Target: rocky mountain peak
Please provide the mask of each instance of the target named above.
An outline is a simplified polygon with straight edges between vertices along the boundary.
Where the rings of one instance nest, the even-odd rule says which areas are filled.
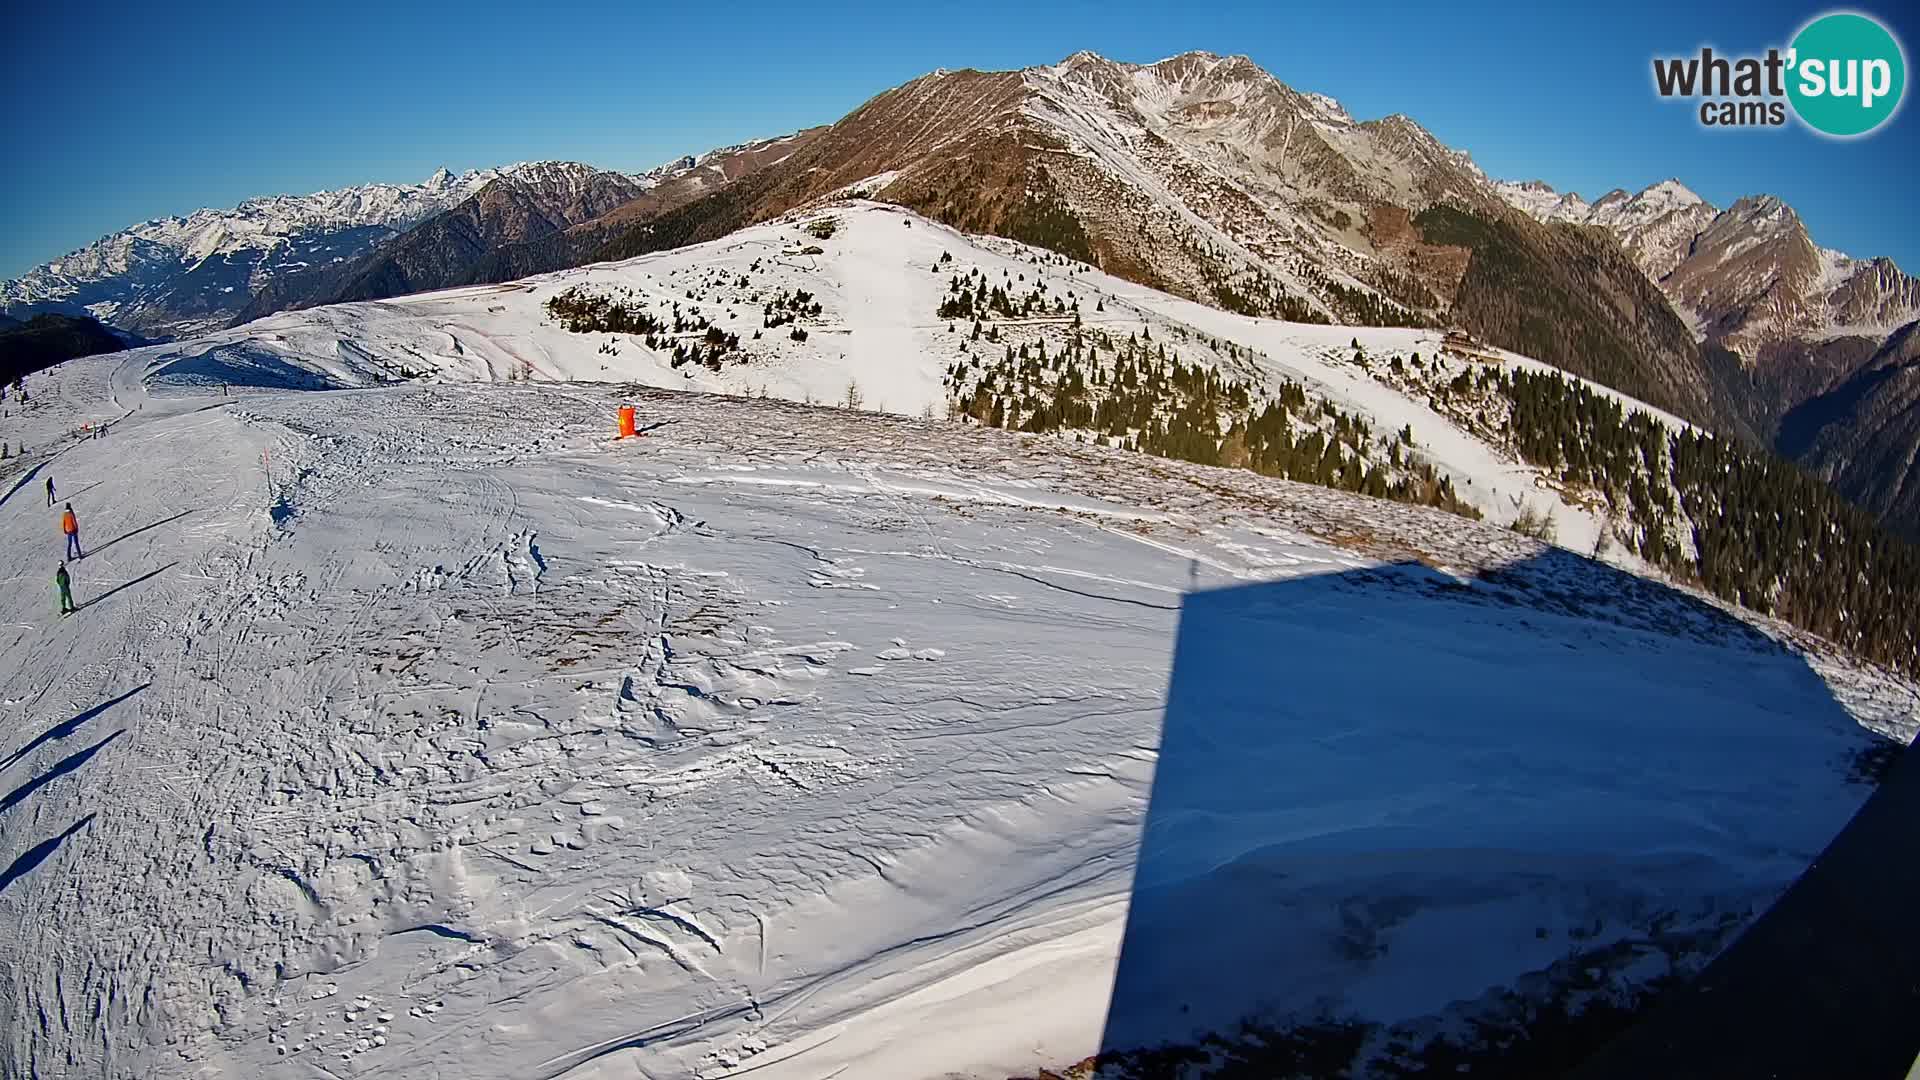
[[[1676,207],[1697,204],[1706,201],[1676,178],[1669,178],[1648,187],[1640,193],[1639,198],[1646,199],[1656,199]]]
[[[1796,212],[1778,196],[1766,194],[1741,197],[1727,209],[1725,216],[1745,228],[1772,233],[1805,229]]]

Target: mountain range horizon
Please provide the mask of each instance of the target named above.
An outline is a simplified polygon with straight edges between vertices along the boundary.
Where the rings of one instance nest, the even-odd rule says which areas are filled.
[[[630,150],[587,145],[576,139],[548,154],[522,155],[494,153],[442,155],[437,168],[455,175],[510,167],[499,162],[572,161],[631,175],[641,175],[672,161],[716,147],[775,137],[782,133],[779,122],[756,120],[749,113],[727,130],[703,137],[680,135],[671,140],[680,147],[636,155]],[[184,193],[171,208],[160,206],[125,219],[140,222],[189,216],[196,210],[230,206],[283,194],[318,193],[371,184],[407,185],[421,169],[371,166],[342,177],[337,161],[307,172],[311,180],[255,183],[253,192],[224,198],[214,192],[223,184],[209,184],[200,198]],[[1506,180],[1545,183],[1564,193],[1578,193],[1645,190],[1660,181],[1635,181],[1629,168],[1610,176],[1569,178],[1565,169],[1556,167],[1558,152],[1545,142],[1535,144],[1542,152],[1531,165],[1523,161],[1489,170]],[[1697,171],[1669,166],[1664,173],[1724,204],[1746,195],[1773,194],[1798,205],[1801,201],[1781,183],[1748,183],[1751,172],[1742,172],[1734,184],[1696,175]],[[0,249],[0,277],[18,276],[83,247],[90,237],[73,229],[64,244],[56,242],[10,252]],[[1867,243],[1839,240],[1835,246],[1857,254],[1890,258],[1903,268],[1915,265],[1916,253],[1904,249],[1867,251]],[[1150,66],[1186,55],[1253,62],[1246,53],[1221,53],[1202,48],[1177,51],[1135,66]],[[1030,63],[1022,65],[922,69],[925,74],[955,71],[1013,72],[1055,65]],[[1367,110],[1381,120],[1413,115],[1404,105],[1390,104],[1384,109]],[[1833,232],[1823,213],[1810,215],[1818,231]],[[1080,55],[1103,56],[1093,49],[1080,49],[1057,63],[1066,63]],[[1484,140],[1462,143],[1472,152]],[[23,208],[32,205],[31,197],[19,203]]]
[[[1121,63],[1082,49],[1055,63],[997,71],[939,68],[872,97],[835,123],[674,158],[643,171],[622,172],[574,162],[533,161],[457,174],[442,165],[421,185],[372,184],[148,220],[0,284],[0,306],[15,320],[45,311],[86,315],[145,338],[187,337],[285,310],[497,282],[699,242],[819,201],[858,195],[898,204],[961,229],[1034,243],[1154,288],[1247,315],[1362,325],[1453,325],[1615,388],[1699,425],[1789,455],[1910,535],[1920,535],[1920,483],[1909,483],[1920,426],[1908,424],[1910,323],[1920,316],[1920,284],[1880,251],[1857,256],[1818,242],[1795,208],[1777,195],[1744,195],[1717,206],[1679,176],[1588,200],[1537,179],[1499,180],[1402,111],[1360,122],[1333,96],[1294,89],[1247,57],[1191,49],[1149,64]]]

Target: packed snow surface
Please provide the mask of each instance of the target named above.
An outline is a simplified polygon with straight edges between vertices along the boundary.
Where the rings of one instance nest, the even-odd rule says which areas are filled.
[[[264,331],[75,361],[28,380],[34,404],[6,421],[30,451],[0,478],[0,1074],[57,1077],[1008,1077],[1079,1061],[1114,1033],[1148,1042],[1327,1006],[1385,1023],[1441,1016],[1593,942],[1636,942],[1656,924],[1741,925],[1804,867],[1868,793],[1849,773],[1869,726],[1910,735],[1915,696],[1906,684],[1739,620],[1705,601],[1444,513],[1063,441],[848,410],[579,382],[374,384],[376,367],[333,329],[458,326],[459,356],[560,362],[547,329],[482,318],[539,283],[284,319]],[[57,616],[52,577],[62,545],[46,479],[82,522],[73,616]],[[901,393],[916,384],[915,342],[944,330],[903,324],[868,356],[894,358]],[[1181,988],[1178,1018],[1141,996],[1141,972]],[[644,438],[611,439],[620,403],[638,405]],[[1204,316],[1142,295],[1141,309]]]

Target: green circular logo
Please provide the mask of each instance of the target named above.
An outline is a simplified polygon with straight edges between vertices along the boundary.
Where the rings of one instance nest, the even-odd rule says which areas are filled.
[[[1871,17],[1853,13],[1833,13],[1814,19],[1793,39],[1787,90],[1794,110],[1807,125],[1830,136],[1848,137],[1866,134],[1884,124],[1899,107],[1905,88],[1905,58],[1899,43],[1883,25]]]

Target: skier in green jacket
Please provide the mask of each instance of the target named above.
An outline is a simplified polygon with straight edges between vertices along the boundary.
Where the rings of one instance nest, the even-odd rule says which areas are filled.
[[[72,598],[70,589],[71,585],[69,573],[64,561],[57,570],[54,579],[59,594],[60,612],[63,616],[77,611]]]

